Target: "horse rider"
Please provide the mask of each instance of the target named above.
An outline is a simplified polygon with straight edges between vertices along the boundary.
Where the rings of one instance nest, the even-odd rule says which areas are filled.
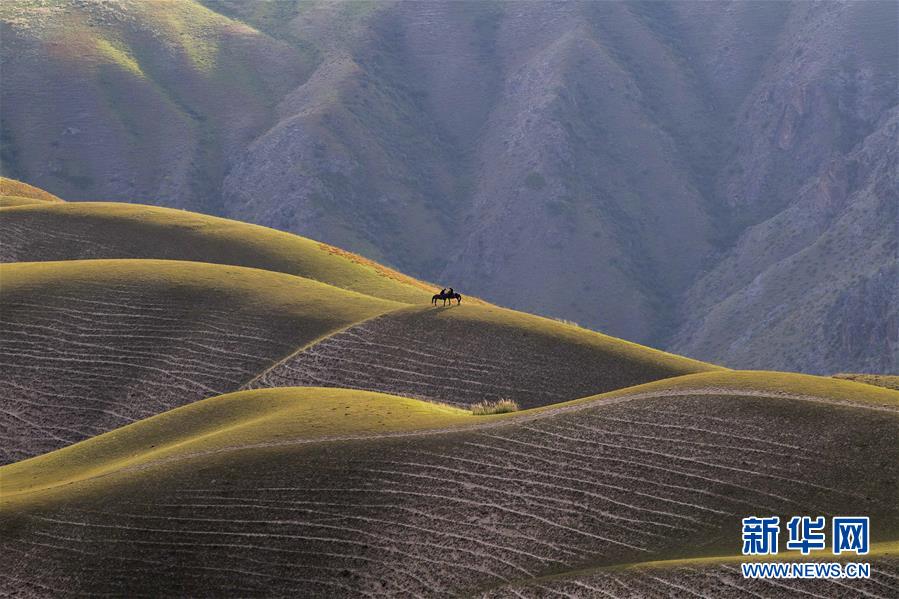
[[[445,288],[443,288],[440,293],[439,295],[442,297],[445,297],[447,292],[447,289]]]
[[[454,292],[453,288],[449,288],[447,296],[451,298],[455,297],[454,296]],[[446,291],[445,289],[444,291]]]

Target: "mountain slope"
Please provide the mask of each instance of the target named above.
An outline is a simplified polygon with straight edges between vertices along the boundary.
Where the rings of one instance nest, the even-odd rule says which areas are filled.
[[[895,245],[866,246],[864,267],[813,256],[832,251],[855,252],[858,241],[890,236],[893,177],[876,150],[892,136],[889,113],[897,107],[897,16],[893,2],[555,2],[278,2],[268,6],[221,0],[179,2],[157,12],[136,1],[38,4],[35,0],[16,0],[1,7],[4,80],[2,103],[3,172],[35,182],[71,200],[128,198],[222,215],[300,233],[507,306],[568,318],[617,335],[741,367],[790,368],[813,372],[897,368],[893,330],[877,323],[892,319],[888,280],[897,261]],[[828,332],[831,320],[855,313],[838,332]],[[812,334],[805,338],[788,330],[795,319]]]
[[[730,554],[739,537],[739,516],[748,513],[865,513],[878,523],[871,541],[889,544],[899,533],[896,487],[883,482],[898,475],[899,393],[850,382],[791,375],[722,372],[692,375],[519,414],[479,418],[409,400],[319,389],[256,391],[209,399],[54,453],[3,468],[10,476],[0,520],[8,581],[18,593],[39,587],[60,593],[195,594],[225,588],[239,593],[429,595],[473,592],[576,570],[657,560]],[[768,588],[762,596],[783,596],[782,590]],[[366,412],[373,399],[382,409]],[[40,489],[27,489],[36,476]]]
[[[2,125],[4,174],[42,183],[70,200],[127,197],[159,198],[166,205],[216,211],[223,177],[235,155],[272,122],[275,100],[304,79],[313,58],[299,50],[193,2],[149,3],[131,0],[102,3],[59,2],[49,3],[13,0],[0,6],[4,79]]]
[[[685,320],[672,345],[676,351],[745,367],[763,367],[769,362],[765,352],[778,352],[784,369],[812,372],[836,372],[847,362],[869,372],[899,373],[899,300],[899,147],[899,111],[893,109],[879,128],[844,157],[833,159],[822,176],[803,187],[790,207],[748,230],[729,254],[687,292]]]

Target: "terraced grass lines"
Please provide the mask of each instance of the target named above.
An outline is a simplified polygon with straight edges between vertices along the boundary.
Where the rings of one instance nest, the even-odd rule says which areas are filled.
[[[890,598],[899,587],[899,392],[858,382],[784,373],[731,371],[545,319],[477,303],[438,309],[428,306],[429,286],[349,253],[292,235],[185,212],[123,204],[68,204],[28,198],[2,208],[0,259],[19,263],[0,265],[0,460],[17,462],[0,467],[0,588],[10,596],[195,596],[233,594],[244,596],[672,596],[841,597],[849,591]],[[864,582],[745,582],[734,569],[741,517],[750,514],[867,514],[873,521],[875,578]],[[523,411],[473,416],[470,406],[503,399],[521,404]]]
[[[888,482],[899,477],[899,394],[892,392],[866,403],[842,403],[841,392],[864,386],[831,380],[843,389],[834,396],[813,394],[800,376],[774,393],[700,386],[701,378],[724,378],[728,373],[689,376],[665,393],[662,382],[555,407],[491,417],[459,416],[477,423],[452,430],[410,431],[328,440],[261,446],[235,432],[229,451],[184,456],[161,467],[105,476],[104,486],[91,494],[88,483],[74,483],[47,501],[21,502],[4,510],[1,535],[7,565],[4,572],[14,593],[42,587],[60,595],[82,593],[197,595],[216,588],[247,594],[439,596],[481,592],[578,570],[694,556],[732,554],[739,541],[739,518],[746,513],[795,514],[867,513],[876,522],[875,543],[899,538],[898,490]],[[620,596],[666,583],[617,574]],[[675,585],[690,581],[677,572],[651,575]],[[344,418],[339,410],[318,412],[327,423]],[[37,470],[50,455],[18,465]]]
[[[336,439],[355,438],[452,427],[471,423],[471,414],[455,408],[393,396],[353,390],[313,388],[288,388],[238,392],[197,401],[50,453],[4,467],[0,505],[7,507],[55,498],[71,492],[74,483],[99,492],[118,481],[121,476],[137,475],[149,468],[164,468],[173,462],[216,454],[250,446],[263,447]]]
[[[270,370],[251,383],[248,388],[296,386],[320,386],[353,388],[434,400],[464,407],[483,401],[511,399],[524,408],[550,404],[672,376],[714,370],[719,367],[676,356],[549,320],[489,306],[467,306],[444,309],[422,308],[397,311],[330,336]]]
[[[253,269],[187,262],[143,260],[95,260],[81,261],[7,264],[0,267],[0,408],[0,435],[3,439],[1,458],[4,463],[37,455],[187,403],[237,389],[258,374],[298,348],[336,330],[400,306],[297,277]]]

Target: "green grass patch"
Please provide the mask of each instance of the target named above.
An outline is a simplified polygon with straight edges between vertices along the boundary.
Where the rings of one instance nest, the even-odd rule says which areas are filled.
[[[137,61],[126,46],[116,41],[112,41],[101,37],[99,37],[94,40],[97,52],[105,59],[117,65],[125,71],[140,79],[145,79],[146,76]]]

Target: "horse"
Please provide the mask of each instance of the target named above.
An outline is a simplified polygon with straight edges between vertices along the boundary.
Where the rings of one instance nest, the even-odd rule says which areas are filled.
[[[462,295],[458,293],[448,294],[439,293],[432,296],[432,305],[437,306],[437,300],[443,300],[443,306],[446,306],[447,299],[451,304],[453,299],[457,300],[457,305],[461,304]]]

